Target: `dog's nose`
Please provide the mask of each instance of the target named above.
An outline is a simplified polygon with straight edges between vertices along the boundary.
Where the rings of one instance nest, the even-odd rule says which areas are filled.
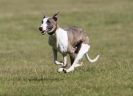
[[[39,30],[42,31],[42,27],[39,27]]]

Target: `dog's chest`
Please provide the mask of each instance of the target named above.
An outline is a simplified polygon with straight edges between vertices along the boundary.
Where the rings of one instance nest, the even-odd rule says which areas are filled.
[[[56,44],[56,40],[57,42],[55,34],[54,36],[52,35],[53,36],[49,36],[48,42],[50,46],[51,46],[55,49],[57,49]]]
[[[58,30],[57,28],[56,35],[56,41],[57,49],[62,53],[63,53],[67,52],[68,46],[68,36],[66,31],[60,28]]]

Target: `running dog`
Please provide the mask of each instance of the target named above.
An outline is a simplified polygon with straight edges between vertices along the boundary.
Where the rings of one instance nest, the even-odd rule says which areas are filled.
[[[98,60],[99,56],[98,54],[95,59],[89,59],[91,58],[87,54],[90,48],[89,42],[89,38],[88,37],[82,28],[75,27],[75,26],[64,29],[59,26],[57,22],[58,20],[58,13],[57,13],[52,16],[53,17],[48,17],[44,16],[40,26],[39,29],[40,30],[42,35],[47,34],[48,34],[49,38],[48,42],[51,47],[52,47],[54,58],[54,62],[55,64],[59,64],[63,65],[58,69],[58,72],[60,72],[64,71],[66,73],[73,71],[74,71],[75,68],[82,65],[81,63],[81,59],[82,59],[84,55],[86,56],[88,60],[92,63]],[[60,52],[62,54],[63,58],[63,62],[57,61],[57,52]],[[67,64],[67,54],[69,54],[71,63],[71,66],[68,68],[65,67],[69,64]]]

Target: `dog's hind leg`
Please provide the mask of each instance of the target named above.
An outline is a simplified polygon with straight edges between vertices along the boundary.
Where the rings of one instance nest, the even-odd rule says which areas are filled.
[[[70,56],[70,61],[71,65],[72,65],[75,59],[76,55],[76,53],[72,53],[68,55]]]
[[[74,54],[70,54],[70,58],[71,64],[72,65],[74,61],[77,54],[76,53]],[[75,67],[79,67],[83,65],[83,62],[78,62],[78,65],[77,63]]]
[[[69,69],[66,69],[63,71],[67,73],[68,72],[74,71],[74,69],[77,65],[79,62],[88,51],[90,47],[88,44],[86,44],[82,43],[81,46],[81,47],[72,65]]]

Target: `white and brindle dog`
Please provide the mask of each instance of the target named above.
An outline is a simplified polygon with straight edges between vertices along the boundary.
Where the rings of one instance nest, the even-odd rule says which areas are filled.
[[[51,17],[45,17],[43,18],[41,26],[40,25],[39,29],[41,32],[43,36],[45,33],[49,35],[49,42],[48,40],[49,45],[51,45],[53,52],[54,58],[54,62],[55,64],[59,64],[63,65],[58,69],[58,72],[60,72],[64,71],[65,73],[69,72],[74,71],[75,68],[82,65],[81,60],[83,57],[85,55],[89,61],[93,63],[94,62],[98,60],[99,56],[99,55],[94,59],[89,59],[91,58],[87,54],[90,48],[89,42],[89,38],[88,37],[82,29],[77,27],[70,27],[66,29],[61,28],[57,23],[57,19],[58,12]],[[57,52],[60,52],[62,54],[63,58],[63,62],[61,62],[57,61]],[[71,66],[68,68],[66,68],[67,64],[67,54],[69,54],[71,63]]]

